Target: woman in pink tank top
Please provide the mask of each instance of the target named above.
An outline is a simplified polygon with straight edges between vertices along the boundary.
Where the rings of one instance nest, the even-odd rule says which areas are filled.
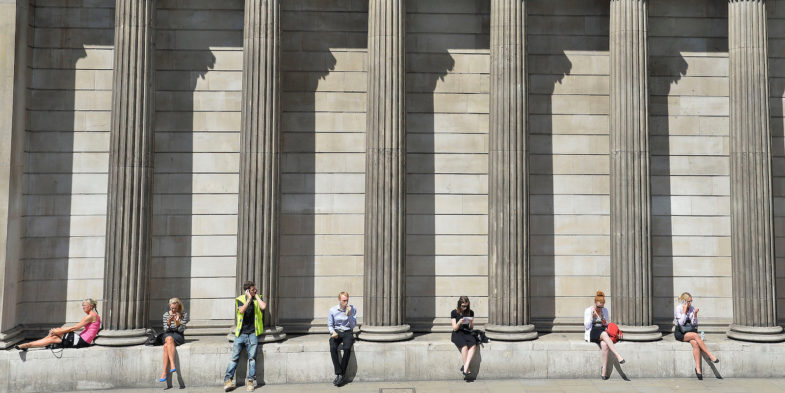
[[[71,326],[51,329],[46,337],[32,342],[14,346],[18,350],[26,351],[29,348],[35,348],[44,347],[54,344],[61,344],[65,348],[79,348],[88,346],[92,344],[100,328],[101,319],[95,310],[97,306],[97,302],[93,299],[85,299],[82,303],[82,308],[86,315],[80,322],[75,325]],[[79,335],[74,332],[84,328],[84,329]]]

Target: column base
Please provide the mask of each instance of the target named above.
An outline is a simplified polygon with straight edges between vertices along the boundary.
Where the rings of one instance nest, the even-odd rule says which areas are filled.
[[[95,344],[101,346],[126,346],[141,345],[146,342],[150,334],[150,329],[130,329],[128,330],[100,330],[96,339],[95,340]]]
[[[538,337],[538,333],[534,330],[535,326],[531,324],[525,325],[508,326],[502,325],[489,324],[485,325],[486,335],[490,340],[509,341],[522,341],[533,340]]]
[[[391,342],[408,340],[412,338],[413,334],[410,330],[410,325],[386,326],[378,326],[362,325],[360,329],[360,333],[358,334],[358,338],[365,341],[384,342]]]
[[[742,341],[766,343],[781,342],[785,341],[785,333],[783,333],[783,328],[779,326],[767,327],[757,327],[732,324],[726,334],[729,338]]]
[[[662,334],[659,330],[659,326],[655,325],[641,326],[631,326],[619,325],[619,329],[623,332],[623,341],[643,342],[654,341],[658,341],[662,339]]]
[[[267,343],[284,341],[287,337],[282,326],[275,326],[273,327],[265,328],[261,336],[259,336],[259,343]],[[235,336],[235,328],[230,328],[230,332],[228,333],[226,337],[229,342],[234,342]]]
[[[24,340],[23,330],[21,326],[17,326],[9,330],[1,333],[0,334],[0,349],[7,349],[20,342]]]

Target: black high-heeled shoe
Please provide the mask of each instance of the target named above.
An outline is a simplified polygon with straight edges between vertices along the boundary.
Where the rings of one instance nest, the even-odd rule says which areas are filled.
[[[698,379],[699,380],[703,380],[703,376],[702,373],[698,373],[696,368],[695,370],[696,375]]]
[[[27,350],[27,348],[22,348],[18,345],[14,345],[14,348],[19,351],[26,352]]]
[[[602,367],[601,370],[601,379],[604,380],[608,380],[609,378],[609,376],[603,375],[602,372]]]
[[[714,358],[716,359],[712,362],[716,364],[720,362],[719,358]]]

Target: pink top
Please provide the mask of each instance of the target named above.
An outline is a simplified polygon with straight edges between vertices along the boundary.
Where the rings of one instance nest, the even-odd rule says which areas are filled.
[[[96,313],[96,321],[87,324],[84,329],[80,334],[80,336],[83,340],[89,344],[91,344],[95,338],[100,328],[101,321],[100,316]]]

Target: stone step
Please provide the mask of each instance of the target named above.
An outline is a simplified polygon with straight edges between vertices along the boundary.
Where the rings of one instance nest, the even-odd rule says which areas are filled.
[[[141,346],[114,348],[96,346],[83,349],[67,349],[61,352],[42,349],[25,352],[10,350],[0,352],[0,391],[21,392],[104,389],[125,387],[150,388],[163,386],[156,380],[160,376],[162,348]],[[540,336],[537,340],[525,342],[490,342],[480,347],[471,368],[478,379],[562,378],[595,378],[599,375],[601,352],[596,344],[584,342],[582,334],[554,333]],[[420,335],[409,341],[393,343],[356,342],[347,375],[355,381],[444,380],[462,379],[460,355],[447,334],[435,333]],[[334,376],[329,352],[328,335],[289,336],[286,341],[261,345],[257,357],[257,380],[266,384],[306,383],[330,383]],[[748,343],[731,340],[722,335],[707,335],[707,346],[722,362],[711,366],[704,360],[703,366],[705,378],[730,377],[784,377],[785,343],[770,344]],[[692,348],[689,344],[675,341],[670,334],[662,340],[648,343],[620,342],[616,348],[626,360],[625,365],[614,364],[612,378],[653,378],[694,377]],[[225,338],[213,337],[195,339],[189,335],[186,343],[177,349],[179,376],[186,386],[221,386],[232,346]],[[243,357],[236,376],[241,382],[247,370]]]

